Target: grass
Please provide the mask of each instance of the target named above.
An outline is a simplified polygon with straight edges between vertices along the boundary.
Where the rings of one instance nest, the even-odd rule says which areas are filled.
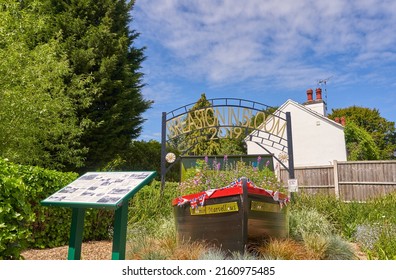
[[[371,200],[364,203],[354,202],[345,203],[332,197],[324,196],[317,196],[299,195],[291,207],[291,212],[298,212],[307,208],[314,209],[326,218],[334,227],[337,235],[351,242],[356,242],[364,251],[367,255],[369,259],[376,259],[383,260],[396,259],[396,192]]]
[[[158,183],[154,183],[143,192],[134,198],[134,203],[130,208],[132,218],[129,223],[127,259],[162,260],[221,260],[226,259],[249,260],[255,259],[262,260],[352,260],[357,258],[350,243],[355,242],[361,247],[370,259],[396,259],[396,195],[392,194],[382,198],[364,203],[344,203],[332,197],[299,195],[288,207],[290,207],[289,227],[290,231],[289,238],[266,240],[260,243],[249,244],[247,251],[243,253],[236,252],[227,255],[219,249],[203,242],[178,242],[172,208],[170,201],[178,195],[177,188],[168,186],[161,196]]]

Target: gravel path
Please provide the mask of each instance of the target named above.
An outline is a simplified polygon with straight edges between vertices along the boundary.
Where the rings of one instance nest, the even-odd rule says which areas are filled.
[[[111,260],[112,248],[112,241],[91,241],[82,244],[81,259],[86,260]],[[27,260],[67,260],[68,250],[68,245],[49,249],[33,249],[22,252],[22,256]]]

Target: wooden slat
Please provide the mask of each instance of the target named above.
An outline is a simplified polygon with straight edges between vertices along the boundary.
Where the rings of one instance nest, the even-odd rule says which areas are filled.
[[[391,192],[396,191],[396,160],[390,161],[371,161],[343,162],[335,161],[333,166],[323,166],[301,167],[295,168],[295,176],[298,180],[299,188],[306,193],[322,193],[327,191],[331,195],[337,195],[340,199],[350,201],[354,200],[363,201],[373,197],[381,196]],[[280,171],[280,180],[287,184],[288,174],[285,169]]]

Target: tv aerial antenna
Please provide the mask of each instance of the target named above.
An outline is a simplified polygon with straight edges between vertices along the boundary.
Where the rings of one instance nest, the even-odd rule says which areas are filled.
[[[327,105],[327,82],[334,76],[331,76],[324,79],[321,79],[317,80],[317,85],[321,87],[323,86],[324,91],[325,95],[325,101]]]

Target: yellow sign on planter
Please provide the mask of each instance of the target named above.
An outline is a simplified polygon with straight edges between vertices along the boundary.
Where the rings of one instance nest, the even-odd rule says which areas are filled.
[[[190,210],[190,214],[193,215],[201,215],[216,214],[232,212],[236,212],[239,210],[237,202],[228,202],[230,203],[226,203],[218,204],[208,205],[192,209],[191,207]]]
[[[254,211],[270,212],[274,212],[276,213],[280,211],[280,209],[279,205],[271,203],[262,202],[258,201],[252,201],[251,204],[251,210]]]

